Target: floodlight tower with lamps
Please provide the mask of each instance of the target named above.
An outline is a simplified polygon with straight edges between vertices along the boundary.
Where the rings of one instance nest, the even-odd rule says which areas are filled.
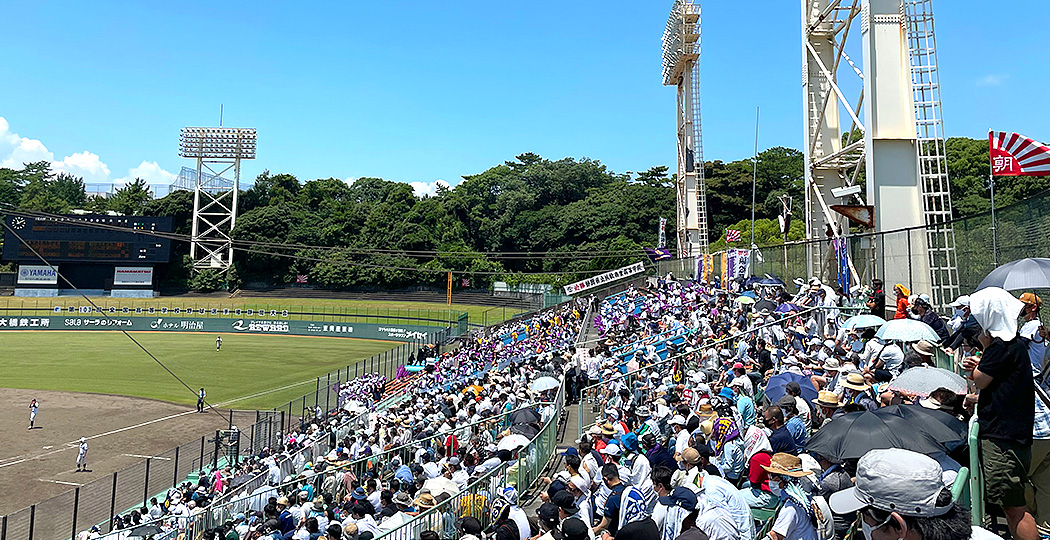
[[[678,161],[676,186],[677,198],[677,246],[680,258],[695,257],[708,253],[708,228],[701,131],[700,104],[700,7],[689,0],[676,0],[673,5],[663,34],[663,85],[677,86],[677,121]]]
[[[225,271],[232,265],[233,257],[232,233],[236,220],[239,184],[242,159],[254,159],[256,152],[256,128],[198,127],[188,127],[181,130],[179,157],[197,159],[197,172],[195,189],[190,253],[194,269],[214,268]],[[229,171],[233,172],[232,185],[224,185],[221,177]]]

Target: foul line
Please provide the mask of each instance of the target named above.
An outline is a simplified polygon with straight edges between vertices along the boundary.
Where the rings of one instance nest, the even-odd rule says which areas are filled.
[[[80,487],[82,484],[71,482],[49,479],[39,478],[36,480],[55,483],[60,484]]]
[[[173,459],[171,458],[156,456],[142,455],[136,454],[123,454],[123,456],[138,458],[142,459],[165,460],[169,461]]]

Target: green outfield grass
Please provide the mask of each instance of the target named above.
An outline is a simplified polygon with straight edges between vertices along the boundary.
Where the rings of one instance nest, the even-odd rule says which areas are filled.
[[[192,388],[206,387],[210,403],[241,409],[270,409],[315,390],[316,378],[401,344],[396,342],[355,339],[235,334],[224,335],[222,351],[215,352],[215,334],[176,333],[132,333],[135,338]],[[144,397],[192,405],[196,395],[184,387],[122,333],[105,331],[27,331],[0,333],[0,387],[103,393]],[[237,399],[289,385],[297,385],[246,399]]]
[[[454,322],[460,314],[466,312],[472,324],[490,325],[498,323],[524,312],[520,309],[470,305],[452,303],[451,307],[438,303],[346,300],[339,299],[293,298],[266,299],[262,298],[223,298],[176,296],[142,299],[126,299],[106,297],[94,297],[90,299],[102,308],[114,307],[119,308],[152,307],[210,308],[284,310],[313,313],[318,315],[290,316],[294,319],[317,320],[346,320],[338,318],[336,314],[354,314],[356,322],[441,325],[451,317]],[[54,307],[84,306],[88,303],[82,298],[69,296],[56,298],[17,298],[11,297],[0,299],[0,314],[21,314],[22,309],[28,314],[43,314],[38,308],[50,309]]]

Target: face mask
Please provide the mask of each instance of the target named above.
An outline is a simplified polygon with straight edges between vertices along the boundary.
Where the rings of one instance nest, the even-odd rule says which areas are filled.
[[[865,521],[866,520],[861,519],[861,525],[863,536],[866,540],[872,540],[872,531],[875,529]]]
[[[770,490],[775,494],[779,496],[781,490],[781,486],[779,481],[769,480],[768,483]]]

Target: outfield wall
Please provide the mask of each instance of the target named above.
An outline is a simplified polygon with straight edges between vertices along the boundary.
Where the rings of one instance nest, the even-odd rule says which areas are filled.
[[[188,317],[104,315],[95,313],[47,316],[0,316],[0,331],[62,330],[113,331],[111,330],[214,333],[231,333],[336,337],[414,342],[426,341],[438,330],[433,326],[394,324],[358,323],[294,320],[274,318],[261,319],[235,318]]]

